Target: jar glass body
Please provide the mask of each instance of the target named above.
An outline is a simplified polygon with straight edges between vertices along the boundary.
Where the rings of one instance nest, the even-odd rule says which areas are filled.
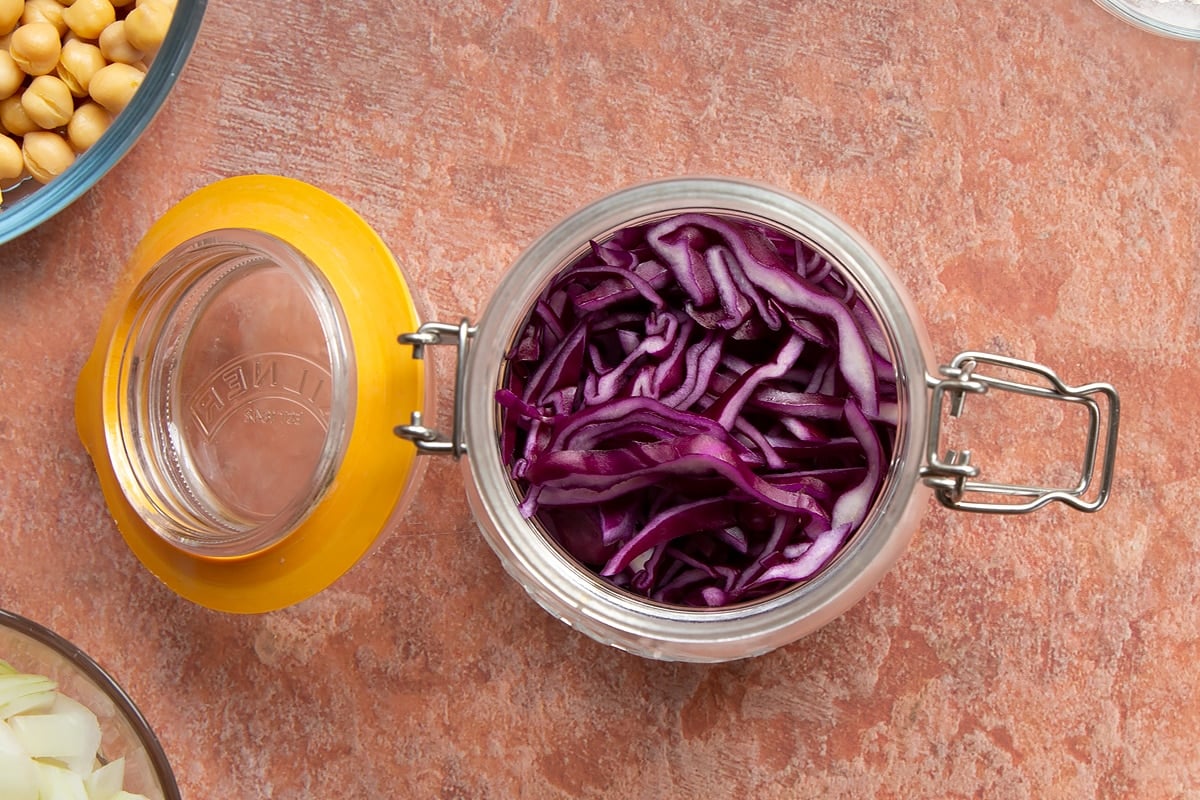
[[[919,477],[928,426],[926,367],[929,351],[926,336],[912,303],[889,267],[851,228],[826,211],[798,197],[751,182],[718,178],[678,178],[635,186],[600,199],[557,224],[519,256],[493,296],[479,324],[467,360],[463,393],[467,494],[483,534],[508,571],[546,611],[601,642],[650,658],[691,661],[723,661],[761,654],[806,635],[844,613],[882,578],[908,546],[929,496]],[[899,413],[896,444],[886,480],[866,520],[835,559],[813,579],[760,601],[714,609],[692,609],[653,602],[612,587],[578,564],[518,510],[519,499],[499,451],[499,411],[493,398],[503,379],[506,352],[525,323],[534,302],[552,278],[582,255],[593,240],[602,241],[618,230],[685,212],[705,212],[763,223],[806,243],[836,265],[878,317],[896,365]]]

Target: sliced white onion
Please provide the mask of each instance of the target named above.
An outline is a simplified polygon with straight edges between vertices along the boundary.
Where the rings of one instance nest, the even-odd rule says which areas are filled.
[[[39,777],[36,763],[25,750],[7,723],[0,721],[0,798],[7,800],[38,800],[39,788]]]
[[[45,761],[35,760],[39,774],[39,800],[89,800],[82,776],[67,768]]]
[[[89,775],[94,769],[101,738],[101,729],[95,714],[78,702],[59,693],[47,713],[16,715],[10,718],[10,726],[29,754],[35,758],[50,758],[61,762],[73,772],[82,777]]]
[[[123,757],[114,760],[96,769],[83,780],[89,800],[110,800],[122,790],[124,783],[125,761]]]
[[[125,764],[123,757],[102,764],[98,756],[102,734],[97,716],[84,705],[57,690],[56,683],[43,676],[22,673],[0,659],[0,800],[149,800],[145,796],[124,791]]]

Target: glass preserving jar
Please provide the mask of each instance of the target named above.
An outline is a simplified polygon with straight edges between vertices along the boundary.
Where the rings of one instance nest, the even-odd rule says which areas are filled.
[[[77,421],[119,529],[140,560],[174,590],[197,603],[232,612],[261,612],[288,605],[322,590],[365,554],[419,485],[421,454],[444,454],[462,460],[467,496],[484,537],[511,576],[549,613],[599,641],[649,658],[717,662],[760,654],[802,637],[844,613],[881,579],[906,549],[932,492],[945,507],[1019,514],[1058,500],[1084,512],[1099,510],[1111,491],[1119,413],[1118,395],[1107,383],[1068,386],[1046,367],[1010,358],[968,351],[932,373],[928,339],[911,301],[884,261],[841,220],[796,196],[751,182],[721,178],[678,178],[643,184],[607,196],[559,222],[523,252],[502,279],[478,323],[422,321],[417,301],[383,242],[350,209],[318,189],[283,177],[249,176],[217,182],[188,197],[154,226],[131,260],[125,287],[115,296],[79,385]],[[507,354],[546,285],[590,247],[620,229],[696,210],[763,224],[802,242],[832,262],[880,321],[897,374],[899,422],[888,472],[865,520],[836,556],[812,579],[757,601],[699,610],[655,602],[614,587],[579,564],[518,507],[521,498],[500,453],[497,391],[502,385]],[[1079,474],[1061,487],[990,482],[966,450],[943,449],[943,417],[961,414],[965,396],[1008,392],[1078,407],[1087,419]],[[455,397],[446,434],[440,433],[423,356],[438,344],[456,348]]]

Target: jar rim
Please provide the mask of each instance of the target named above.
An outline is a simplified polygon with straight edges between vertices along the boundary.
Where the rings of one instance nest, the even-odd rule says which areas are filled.
[[[718,177],[683,177],[638,184],[603,197],[560,221],[521,254],[501,282],[480,321],[466,369],[466,438],[470,469],[469,496],[486,539],[511,573],[546,610],[606,643],[652,657],[700,661],[723,660],[762,653],[814,630],[844,612],[881,579],[907,546],[928,494],[919,479],[928,415],[926,388],[927,339],[911,300],[886,262],[848,225],[824,209],[793,194],[750,181]],[[711,609],[694,609],[655,603],[603,583],[554,545],[535,524],[519,515],[518,499],[498,451],[499,414],[493,395],[501,385],[505,356],[536,298],[551,279],[583,252],[590,242],[632,225],[689,211],[703,211],[758,221],[795,237],[830,259],[874,310],[895,357],[901,417],[889,474],[864,523],[832,562],[810,581],[754,602]]]

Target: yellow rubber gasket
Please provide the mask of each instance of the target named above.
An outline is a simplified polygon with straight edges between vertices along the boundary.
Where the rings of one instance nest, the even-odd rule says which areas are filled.
[[[240,613],[260,613],[292,605],[325,589],[367,553],[397,508],[416,473],[416,447],[392,434],[393,427],[421,408],[426,395],[424,365],[396,344],[397,334],[418,329],[419,316],[414,299],[390,251],[374,231],[348,206],[325,192],[303,182],[276,176],[244,176],[221,180],[188,196],[153,225],[134,253],[103,318],[96,345],[79,378],[76,397],[76,423],[81,440],[92,457],[107,504],[127,545],[150,571],[182,597],[212,609]],[[188,553],[165,540],[144,522],[121,488],[111,459],[124,457],[109,450],[108,441],[120,441],[115,430],[120,392],[117,377],[123,344],[122,335],[137,311],[135,289],[149,271],[173,248],[200,235],[227,228],[252,229],[276,236],[301,252],[326,276],[342,308],[350,333],[357,377],[355,416],[346,453],[331,486],[309,516],[281,541],[262,551],[239,558],[214,558]]]

